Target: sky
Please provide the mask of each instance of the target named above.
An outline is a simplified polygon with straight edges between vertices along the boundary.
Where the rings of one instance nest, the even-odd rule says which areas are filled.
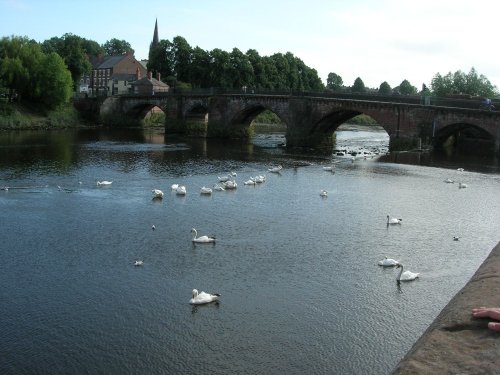
[[[493,85],[500,87],[500,49],[497,44],[500,3],[495,0],[472,1],[464,0],[256,0],[249,1],[229,0],[149,0],[142,2],[122,0],[0,0],[0,37],[25,36],[40,42],[69,33],[103,44],[113,38],[129,42],[134,50],[136,59],[147,59],[156,19],[158,23],[159,38],[171,40],[176,36],[183,36],[193,49],[197,46],[208,51],[218,48],[230,52],[236,48],[244,53],[249,49],[256,49],[261,56],[290,52],[316,71],[325,84],[329,72],[338,73],[346,86],[351,86],[356,78],[361,78],[367,87],[378,88],[385,80],[393,88],[406,79],[419,90],[424,83],[429,87],[434,75],[460,71],[468,73],[472,68],[489,79]]]

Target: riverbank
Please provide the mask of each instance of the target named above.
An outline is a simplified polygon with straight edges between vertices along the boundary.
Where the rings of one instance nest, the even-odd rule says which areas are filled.
[[[49,111],[45,111],[28,103],[14,103],[0,102],[0,130],[40,130],[59,129],[71,127],[76,127],[89,126],[81,118],[75,108],[70,104],[65,105],[55,110]]]
[[[476,307],[500,307],[500,251],[500,241],[463,289],[450,301],[431,325],[393,371],[392,375],[429,374],[495,374],[499,372],[500,366],[499,348],[500,344],[500,333],[494,332],[486,328],[490,319],[472,319],[471,310]]]

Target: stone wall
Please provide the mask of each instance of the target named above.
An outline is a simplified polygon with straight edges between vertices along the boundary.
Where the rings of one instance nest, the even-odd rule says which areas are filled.
[[[457,293],[393,371],[393,375],[428,374],[500,374],[500,333],[489,330],[486,326],[491,319],[474,319],[471,315],[471,310],[476,307],[500,307],[500,241],[471,279],[461,291]]]

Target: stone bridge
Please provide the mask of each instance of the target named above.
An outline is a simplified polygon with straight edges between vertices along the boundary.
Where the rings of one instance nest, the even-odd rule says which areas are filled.
[[[500,112],[479,109],[479,102],[465,101],[463,105],[471,108],[452,106],[447,103],[431,103],[421,104],[419,97],[396,97],[366,96],[334,97],[309,95],[236,93],[232,94],[171,94],[151,96],[115,96],[107,98],[100,107],[101,117],[120,115],[130,117],[141,117],[154,106],[159,107],[166,115],[166,132],[185,133],[217,137],[241,138],[249,135],[248,128],[255,117],[266,109],[273,112],[287,125],[286,138],[286,147],[320,147],[332,145],[332,135],[339,126],[359,114],[369,115],[381,125],[390,136],[392,148],[402,145],[413,148],[422,142],[439,146],[447,142],[467,142],[471,140],[498,152],[500,148]]]

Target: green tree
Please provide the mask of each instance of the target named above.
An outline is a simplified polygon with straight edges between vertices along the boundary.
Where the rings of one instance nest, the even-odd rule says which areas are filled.
[[[385,81],[381,83],[379,89],[379,94],[382,95],[389,95],[392,93],[392,89],[390,85]]]
[[[266,75],[262,58],[259,54],[255,49],[249,49],[246,53],[246,55],[250,63],[251,63],[254,76],[253,79],[253,84],[256,88],[260,88],[267,87],[268,79]]]
[[[165,40],[161,39],[157,46],[150,48],[148,61],[147,66],[148,71],[155,73],[161,73],[161,76],[166,78],[167,77],[175,76],[174,65],[174,58],[173,45],[169,40]]]
[[[231,87],[232,82],[232,78],[230,76],[230,69],[231,65],[229,53],[220,49],[216,48],[210,52],[211,61],[210,68],[210,81],[212,86],[219,87]]]
[[[104,43],[102,46],[106,54],[111,56],[116,55],[123,55],[130,51],[133,51],[131,44],[124,40],[119,40],[115,38],[112,38]]]
[[[474,96],[491,97],[497,97],[499,94],[496,86],[495,86],[483,75],[478,75],[477,71],[472,67],[468,74],[466,74],[460,70],[453,73],[450,72],[443,76],[439,72],[434,76],[431,82],[432,93],[436,96],[444,97],[456,94],[466,94]]]
[[[191,82],[194,87],[210,87],[210,63],[211,61],[209,52],[206,51],[197,46],[193,49],[191,65]]]
[[[244,86],[251,86],[253,83],[253,78],[254,74],[252,65],[246,55],[242,53],[239,49],[233,48],[232,52],[229,55],[229,62],[230,66],[229,70],[229,74],[232,79],[231,88],[240,88]]]
[[[95,49],[95,45],[80,37],[67,32],[60,38],[55,37],[43,42],[42,49],[44,53],[56,52],[63,58],[72,76],[74,90],[79,83],[81,76],[85,74],[90,74],[92,67],[89,60],[90,56],[86,48],[90,48]]]
[[[334,91],[337,91],[341,89],[343,85],[343,81],[341,77],[337,74],[332,72],[328,74],[326,87]]]
[[[55,108],[61,104],[69,101],[72,91],[72,80],[71,75],[62,58],[57,53],[53,52],[42,57],[41,65],[44,68],[40,70],[39,78],[40,76],[39,86],[43,89],[39,97],[39,101],[51,109]]]
[[[411,85],[409,81],[405,79],[406,80],[403,80],[399,86],[399,92],[403,95],[413,95],[417,94],[417,88]]]
[[[174,72],[176,77],[178,81],[190,82],[190,74],[192,54],[192,49],[186,39],[180,36],[175,36],[172,41],[172,48],[174,60]]]
[[[354,93],[364,93],[366,92],[366,88],[364,84],[364,83],[360,77],[357,77],[354,82],[353,87],[352,85],[351,91]]]

